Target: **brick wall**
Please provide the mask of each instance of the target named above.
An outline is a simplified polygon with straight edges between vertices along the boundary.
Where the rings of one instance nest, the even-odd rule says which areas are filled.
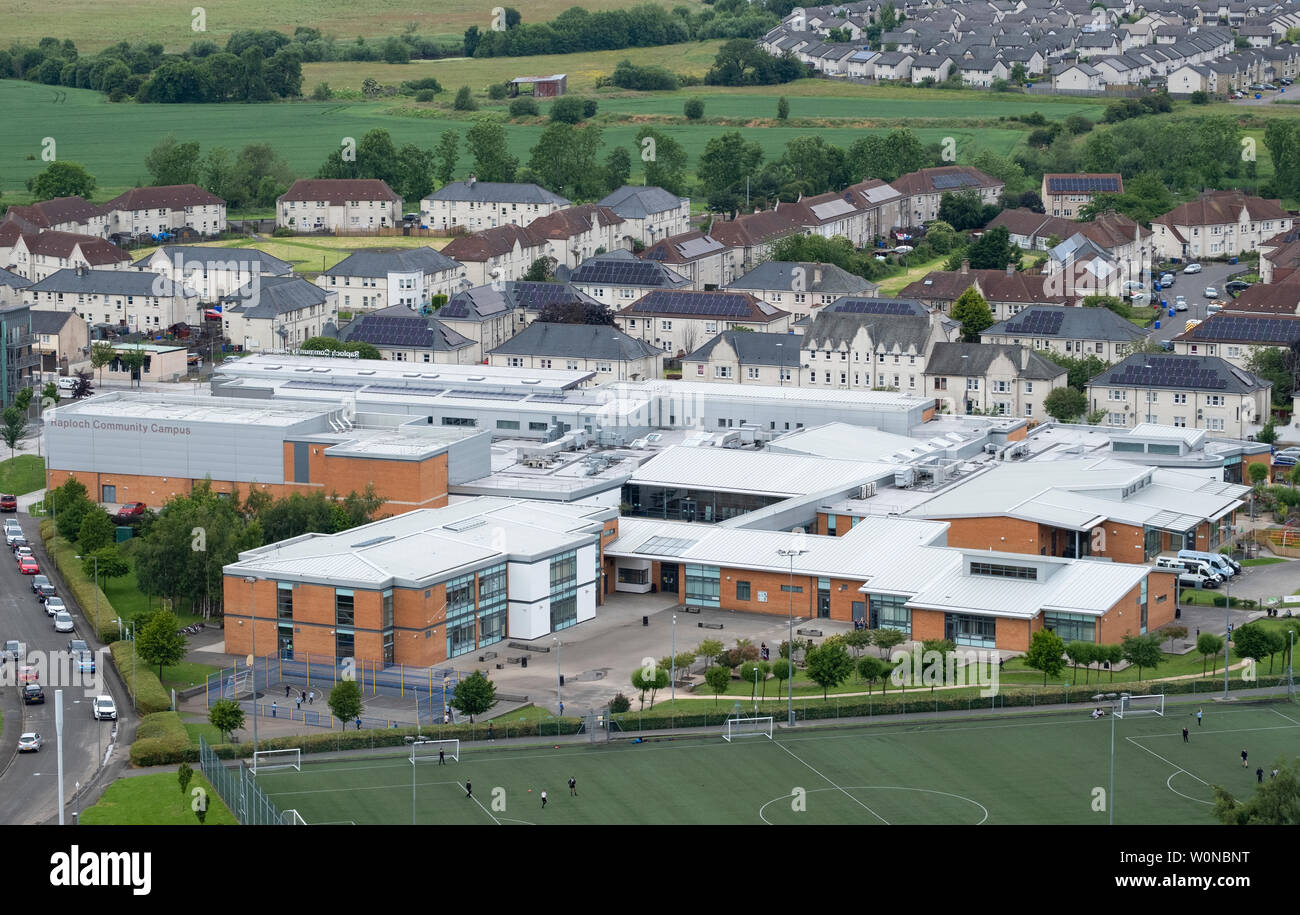
[[[1041,535],[1041,526],[1034,522],[1004,517],[974,517],[968,518],[945,519],[949,524],[947,542],[949,546],[962,548],[987,549],[1018,553],[1039,554],[1041,548],[1050,547],[1050,540],[1044,541]]]

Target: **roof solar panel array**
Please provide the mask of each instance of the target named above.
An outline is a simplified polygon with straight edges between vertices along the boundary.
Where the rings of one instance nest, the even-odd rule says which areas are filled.
[[[1227,388],[1228,381],[1206,365],[1204,360],[1197,358],[1167,358],[1155,360],[1147,365],[1136,362],[1126,364],[1110,374],[1110,381],[1121,385],[1134,386],[1146,385],[1204,390],[1223,390]]]
[[[1067,176],[1048,178],[1048,193],[1120,193],[1120,179],[1113,176]]]
[[[1062,311],[1029,310],[1008,321],[1006,327],[1006,331],[1033,335],[1054,336],[1060,332],[1066,315]]]
[[[522,395],[516,393],[500,391],[480,391],[461,389],[452,389],[445,395],[449,398],[488,400],[520,400]]]
[[[329,390],[333,391],[344,390],[358,390],[365,385],[343,382],[333,383],[292,380],[284,383],[283,387],[304,390]]]
[[[668,314],[736,317],[751,317],[754,311],[745,295],[737,293],[713,292],[657,291],[645,296],[632,306],[633,311]]]
[[[894,315],[922,315],[926,313],[924,307],[921,303],[911,300],[843,298],[827,306],[826,311],[848,313]]]
[[[1300,339],[1300,321],[1285,318],[1223,314],[1217,314],[1212,319],[1197,325],[1187,334],[1191,339],[1206,340],[1227,340],[1290,345]]]
[[[395,394],[415,394],[424,395],[440,393],[448,389],[442,387],[412,386],[380,385],[366,386],[366,393]]]
[[[954,173],[934,176],[932,180],[933,187],[938,190],[952,189],[963,187],[976,187],[979,183],[976,179],[969,175],[962,173]]]
[[[612,259],[590,261],[579,266],[571,275],[571,282],[577,284],[603,283],[609,285],[644,286],[659,286],[664,284],[665,278],[661,267],[656,263],[643,260]]]

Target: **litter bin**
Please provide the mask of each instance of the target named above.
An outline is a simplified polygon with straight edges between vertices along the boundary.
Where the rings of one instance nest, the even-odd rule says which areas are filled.
[[[642,620],[643,627],[648,627],[648,615],[643,615]]]
[[[528,658],[526,655],[521,657],[520,664],[521,668],[527,668],[528,664]]]
[[[1161,326],[1161,322],[1158,318],[1154,323],[1154,329],[1160,329]]]
[[[559,685],[562,686],[565,684],[565,679],[563,674],[559,674]]]

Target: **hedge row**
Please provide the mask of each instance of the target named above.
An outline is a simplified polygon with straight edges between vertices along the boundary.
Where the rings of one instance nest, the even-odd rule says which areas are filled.
[[[124,640],[113,642],[110,647],[114,662],[129,692],[134,692],[136,705],[141,714],[147,714],[165,711],[171,707],[170,695],[162,685],[156,673],[141,661],[138,671],[134,669],[137,658],[132,651],[132,642]]]
[[[109,642],[118,632],[117,615],[105,594],[85,574],[75,556],[75,549],[66,539],[54,536],[52,520],[46,519],[40,523],[40,533],[48,555],[54,555],[57,550],[59,575],[65,586],[80,608],[85,618],[95,630],[100,641]]]
[[[131,763],[135,766],[154,766],[198,761],[198,749],[191,744],[189,736],[177,712],[165,711],[143,716],[130,750]]]

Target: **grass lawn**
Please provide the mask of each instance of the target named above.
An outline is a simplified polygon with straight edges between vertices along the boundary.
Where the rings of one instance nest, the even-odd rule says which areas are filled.
[[[486,715],[476,717],[476,721],[482,721],[493,720],[510,724],[526,723],[544,722],[553,723],[557,716],[547,709],[532,705],[528,705],[509,712],[498,714],[490,713]]]
[[[217,728],[210,724],[198,722],[190,722],[183,724],[194,746],[198,746],[200,736],[211,746],[215,746],[225,742],[225,737]]]
[[[221,668],[214,665],[186,662],[180,664],[163,667],[161,681],[164,687],[171,688],[184,689],[205,683],[208,676],[219,672]]]
[[[1240,564],[1244,567],[1252,567],[1263,566],[1291,561],[1285,558],[1279,557],[1261,557],[1261,558],[1242,560]]]
[[[1181,592],[1179,600],[1182,603],[1200,606],[1214,606],[1215,599],[1223,596],[1222,589],[1206,589],[1202,590],[1186,589]],[[1233,597],[1231,605],[1235,608],[1248,609],[1245,601],[1250,599]]]
[[[924,277],[927,273],[942,269],[944,264],[950,255],[943,255],[930,261],[909,267],[906,271],[901,274],[884,279],[880,284],[880,295],[885,296],[897,295],[906,286]]]
[[[760,737],[727,743],[718,736],[659,738],[525,747],[465,747],[448,769],[432,764],[418,770],[415,821],[423,825],[647,823],[661,824],[1106,824],[1108,811],[1094,811],[1089,801],[1094,786],[1107,783],[1112,722],[1097,724],[1081,709],[1069,713],[878,724],[863,727],[778,729],[773,740]],[[1252,757],[1268,764],[1293,752],[1300,726],[1294,703],[1242,703],[1210,708],[1190,744],[1183,744],[1178,730],[1195,705],[1169,705],[1165,717],[1137,717],[1115,722],[1116,823],[1210,825],[1212,784],[1221,784],[1241,797],[1254,790],[1255,774],[1240,767],[1236,754],[1247,739]],[[404,824],[412,821],[412,772],[408,758],[397,749],[391,757],[368,757],[326,762],[304,755],[301,770],[267,771],[257,781],[281,810],[294,808],[310,823]],[[790,802],[792,784],[807,788],[807,808],[795,813]],[[503,789],[506,810],[485,802]],[[467,802],[463,785],[468,778],[480,790]],[[566,791],[568,777],[576,778],[578,797]],[[547,790],[550,804],[541,810],[540,791]]]
[[[191,794],[181,794],[176,772],[163,772],[135,777],[121,778],[109,786],[97,804],[81,812],[79,823],[86,825],[199,825],[191,806]],[[237,825],[236,819],[197,767],[188,789],[191,793],[196,786],[206,790],[208,802],[208,811],[205,825]]]
[[[212,246],[255,249],[291,263],[296,273],[318,273],[335,265],[358,249],[431,247],[438,250],[450,242],[451,238],[425,238],[401,236],[389,237],[343,237],[314,236],[299,238],[282,238],[264,237],[213,242]],[[134,250],[131,255],[137,259],[150,255],[157,247]]]
[[[44,471],[45,467],[43,458],[32,455],[20,455],[0,462],[0,493],[21,495],[42,489],[45,484]]]

